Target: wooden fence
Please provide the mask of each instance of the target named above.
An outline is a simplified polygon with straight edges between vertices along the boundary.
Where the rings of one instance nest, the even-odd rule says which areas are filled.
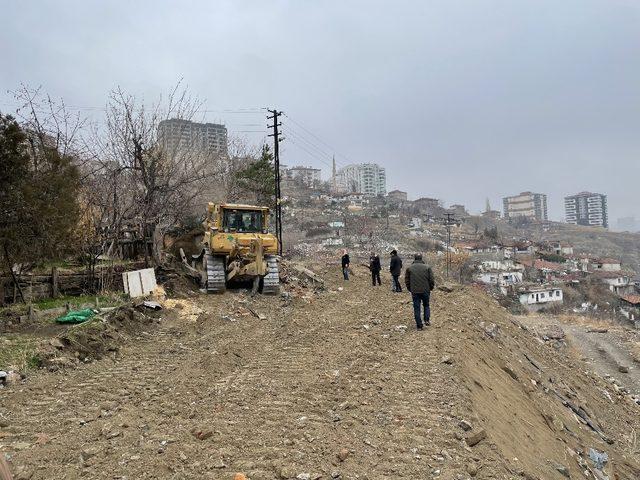
[[[123,287],[122,273],[125,268],[109,267],[96,270],[93,275],[89,272],[71,273],[60,273],[57,268],[53,268],[51,274],[46,275],[38,274],[21,274],[18,281],[26,302],[47,298],[55,298],[61,296],[72,295],[72,296],[98,292],[106,290],[118,290],[122,291]],[[2,306],[20,301],[20,295],[19,290],[10,276],[0,276],[0,302]],[[137,268],[129,265],[127,270]]]

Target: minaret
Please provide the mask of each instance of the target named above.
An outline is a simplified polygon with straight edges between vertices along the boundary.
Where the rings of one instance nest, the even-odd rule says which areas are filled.
[[[488,212],[492,211],[491,210],[490,202],[488,196],[486,199],[486,207],[485,211]]]
[[[334,193],[337,189],[336,180],[336,168],[335,155],[333,155],[332,170],[332,186]]]

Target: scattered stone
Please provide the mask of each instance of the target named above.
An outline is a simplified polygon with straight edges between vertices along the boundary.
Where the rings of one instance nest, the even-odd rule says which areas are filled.
[[[441,363],[451,365],[453,364],[453,360],[448,356],[443,356],[441,359]]]
[[[445,283],[443,284],[438,286],[437,288],[438,290],[446,293],[450,293],[454,291],[456,286],[450,283]]]
[[[236,473],[234,476],[233,480],[248,480],[246,476],[242,473]]]
[[[343,448],[338,452],[337,456],[340,461],[343,462],[347,459],[350,454],[350,452],[348,449],[344,448]]]
[[[460,428],[461,428],[465,431],[469,431],[473,429],[472,424],[465,420],[461,420],[458,424]]]
[[[6,385],[12,385],[17,383],[21,381],[22,379],[21,375],[17,372],[13,371],[9,371],[6,376],[5,381]]]
[[[470,463],[466,466],[466,470],[468,474],[472,477],[474,477],[476,476],[478,472],[478,468],[476,464],[474,463]]]
[[[545,341],[554,340],[563,340],[565,337],[565,333],[563,329],[558,325],[550,325],[542,331],[541,336]]]
[[[469,447],[473,447],[479,443],[487,437],[486,431],[483,429],[476,433],[469,436],[465,439],[466,442]]]
[[[340,480],[342,477],[341,473],[338,471],[335,471],[331,472],[331,478],[333,479]]]
[[[213,435],[213,431],[202,431],[204,430],[193,429],[191,432],[194,437],[200,440],[205,440],[209,438]]]
[[[589,333],[607,333],[608,331],[608,329],[604,328],[593,328],[586,331]]]
[[[491,338],[494,339],[496,338],[499,332],[499,327],[494,323],[492,323],[487,326],[484,329],[485,334]]]
[[[52,338],[49,342],[50,345],[59,350],[61,350],[65,348],[65,346],[59,338]]]
[[[571,478],[569,470],[564,465],[556,464],[558,465],[554,465],[554,468],[562,475],[567,478]]]
[[[513,369],[509,366],[507,365],[502,367],[502,370],[506,372],[513,380],[518,381],[519,379],[517,375]]]
[[[101,451],[100,447],[95,446],[91,446],[86,448],[81,451],[80,455],[83,462],[85,462],[89,459],[97,455]]]
[[[311,480],[311,475],[308,473],[299,473],[296,477],[297,480]]]
[[[618,365],[618,371],[622,373],[629,373],[629,367],[625,365]]]

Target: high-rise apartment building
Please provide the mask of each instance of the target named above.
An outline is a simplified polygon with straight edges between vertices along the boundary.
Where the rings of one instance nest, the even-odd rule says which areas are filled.
[[[366,163],[346,166],[338,171],[335,176],[335,182],[338,191],[345,193],[361,193],[368,196],[373,196],[386,195],[386,173],[384,168],[372,163]]]
[[[587,192],[582,192],[575,195],[565,197],[565,218],[567,223],[588,226],[601,227],[608,228],[608,217],[607,196],[603,194]]]
[[[201,123],[180,119],[170,119],[161,121],[158,126],[158,139],[160,144],[168,151],[176,151],[182,149],[193,149],[205,152],[212,152],[223,156],[227,156],[227,129],[225,125],[210,123]]]
[[[300,166],[296,166],[289,168],[285,168],[283,172],[283,178],[285,178],[298,181],[310,188],[317,187],[321,182],[321,170],[316,168]]]
[[[547,196],[544,194],[529,192],[523,192],[518,195],[503,198],[503,209],[504,217],[510,219],[521,217],[530,218],[528,219],[543,221],[548,219],[547,204]]]

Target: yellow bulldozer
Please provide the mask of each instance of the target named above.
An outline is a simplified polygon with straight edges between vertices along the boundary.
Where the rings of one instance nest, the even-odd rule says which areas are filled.
[[[268,231],[268,227],[270,212],[268,207],[234,204],[220,204],[208,203],[206,218],[203,223],[204,235],[199,237],[200,254],[192,256],[194,266],[200,271],[203,289],[211,293],[224,293],[229,281],[253,281],[253,294],[261,290],[263,294],[279,294],[278,238]]]

